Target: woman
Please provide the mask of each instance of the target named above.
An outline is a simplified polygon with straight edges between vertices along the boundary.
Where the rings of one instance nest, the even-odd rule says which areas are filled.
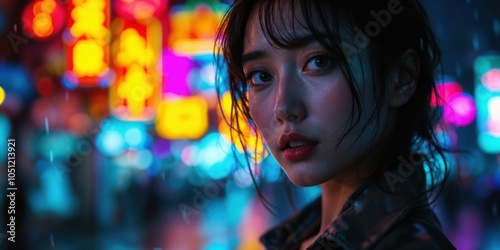
[[[229,122],[233,132],[245,145],[246,139],[238,118],[243,116],[262,138],[271,154],[278,162],[291,182],[299,186],[320,185],[322,193],[320,197],[297,214],[263,235],[261,240],[267,249],[455,249],[442,232],[438,220],[428,204],[435,188],[439,191],[448,175],[448,167],[441,173],[435,159],[444,158],[444,150],[437,141],[433,130],[437,121],[429,103],[431,92],[435,88],[434,73],[440,62],[440,52],[423,9],[418,1],[378,0],[236,0],[224,17],[218,36],[218,47],[227,67],[228,86],[218,86],[228,88],[234,103]],[[431,177],[426,183],[425,164]]]

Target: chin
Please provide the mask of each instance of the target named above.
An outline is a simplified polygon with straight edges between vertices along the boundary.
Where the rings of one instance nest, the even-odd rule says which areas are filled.
[[[302,178],[298,179],[290,179],[291,182],[295,185],[301,187],[310,187],[319,185],[321,183],[315,182],[313,182],[307,181]]]
[[[300,171],[285,171],[286,174],[290,181],[295,185],[301,187],[309,187],[318,185],[322,183],[323,183],[323,181],[318,179],[317,176],[313,176],[309,175],[312,173],[300,173]]]

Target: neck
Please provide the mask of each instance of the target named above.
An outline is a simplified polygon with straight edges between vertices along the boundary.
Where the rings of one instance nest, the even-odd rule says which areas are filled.
[[[376,162],[377,157],[376,156],[381,153],[382,148],[386,148],[385,144],[389,143],[388,140],[388,135],[389,131],[393,131],[393,119],[395,118],[395,114],[391,113],[388,124],[389,129],[386,129],[383,135],[378,147],[374,146],[374,150],[370,153],[360,158],[361,160],[347,167],[332,179],[322,184],[321,185],[322,194],[321,197],[321,212],[321,226],[318,235],[321,235],[326,229],[339,215],[344,204],[351,194],[361,185],[363,181],[370,177],[376,169],[371,169],[370,165]]]
[[[342,208],[346,201],[349,197],[360,185],[362,181],[358,175],[350,173],[351,174],[342,174],[331,180],[320,185],[322,191],[321,200],[322,204],[321,225],[318,235],[322,234],[326,229],[338,216]]]

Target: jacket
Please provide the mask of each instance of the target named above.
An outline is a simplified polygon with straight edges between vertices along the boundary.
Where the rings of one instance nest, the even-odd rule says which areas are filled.
[[[358,249],[368,250],[397,249],[456,249],[443,233],[439,220],[431,208],[426,197],[422,192],[425,188],[425,171],[419,170],[405,178],[395,180],[390,178],[394,173],[387,173],[374,180],[365,182],[348,198],[337,217],[327,228],[307,249],[312,250],[320,250],[341,249],[345,250]],[[321,198],[318,198],[307,206],[300,212],[264,234],[260,240],[268,250],[290,250],[299,249],[302,242],[318,233],[321,221]]]

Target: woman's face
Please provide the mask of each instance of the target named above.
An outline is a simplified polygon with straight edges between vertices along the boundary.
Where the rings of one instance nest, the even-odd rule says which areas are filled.
[[[270,44],[263,32],[257,16],[254,11],[246,27],[243,57],[243,69],[249,85],[249,104],[251,116],[270,151],[294,184],[301,186],[318,185],[334,178],[342,173],[354,172],[357,166],[366,165],[365,161],[380,140],[387,115],[388,105],[383,104],[380,114],[377,118],[370,120],[370,116],[374,111],[375,103],[371,72],[366,63],[367,56],[365,52],[350,59],[350,66],[353,72],[361,101],[360,109],[363,111],[359,123],[346,135],[346,131],[351,127],[358,114],[352,113],[353,99],[348,83],[332,54],[313,39],[307,30],[296,24],[297,46],[293,49],[280,49]],[[377,119],[380,123],[377,127]]]

